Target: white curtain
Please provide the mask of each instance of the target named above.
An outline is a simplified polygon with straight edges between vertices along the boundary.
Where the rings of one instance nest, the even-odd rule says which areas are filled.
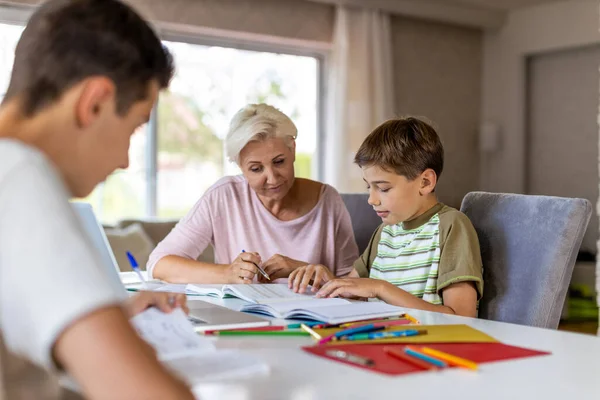
[[[336,23],[334,33],[334,44],[331,58],[328,64],[328,77],[326,107],[326,132],[324,166],[325,180],[341,192],[360,192],[366,190],[359,168],[353,164],[353,157],[363,140],[377,125],[394,116],[391,30],[390,29],[390,16],[377,10],[358,9],[339,6],[336,12]]]

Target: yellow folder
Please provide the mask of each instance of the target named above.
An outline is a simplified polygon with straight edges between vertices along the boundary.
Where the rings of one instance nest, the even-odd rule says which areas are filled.
[[[374,339],[368,340],[345,340],[329,341],[328,344],[338,344],[342,343],[349,344],[369,343],[373,344],[386,343],[486,343],[491,343],[498,342],[496,339],[478,330],[467,325],[462,324],[460,325],[406,325],[392,326],[385,329],[386,332],[417,329],[418,330],[427,330],[426,334],[405,337]],[[324,338],[343,329],[341,328],[329,328],[325,329],[312,329],[320,338]]]

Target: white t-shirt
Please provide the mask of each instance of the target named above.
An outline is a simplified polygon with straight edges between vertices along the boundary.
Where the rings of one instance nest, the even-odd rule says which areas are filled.
[[[54,166],[40,151],[11,139],[0,139],[0,399],[26,398],[41,399],[59,398],[55,375],[56,369],[52,359],[52,347],[67,326],[96,309],[119,303],[119,295],[111,285],[97,258],[96,252],[79,223],[68,201],[70,194]]]

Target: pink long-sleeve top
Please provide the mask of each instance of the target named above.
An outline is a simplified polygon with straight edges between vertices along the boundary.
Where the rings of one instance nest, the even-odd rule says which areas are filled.
[[[249,186],[242,175],[222,178],[207,191],[188,213],[153,251],[146,266],[151,277],[154,267],[162,257],[173,255],[195,260],[210,245],[214,246],[215,264],[229,264],[243,251],[259,253],[264,262],[274,255],[278,254],[312,264],[322,264],[330,268],[336,276],[342,276],[352,271],[354,261],[359,257],[349,214],[339,193],[331,186],[323,184],[318,202],[315,207],[305,215],[290,221],[282,221],[273,216],[260,201],[257,195]]]

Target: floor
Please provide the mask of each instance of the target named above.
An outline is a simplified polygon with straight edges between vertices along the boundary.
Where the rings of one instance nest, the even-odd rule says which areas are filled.
[[[558,328],[560,330],[587,334],[596,335],[598,334],[598,322],[591,322],[587,321],[583,322],[569,322],[561,321]]]

